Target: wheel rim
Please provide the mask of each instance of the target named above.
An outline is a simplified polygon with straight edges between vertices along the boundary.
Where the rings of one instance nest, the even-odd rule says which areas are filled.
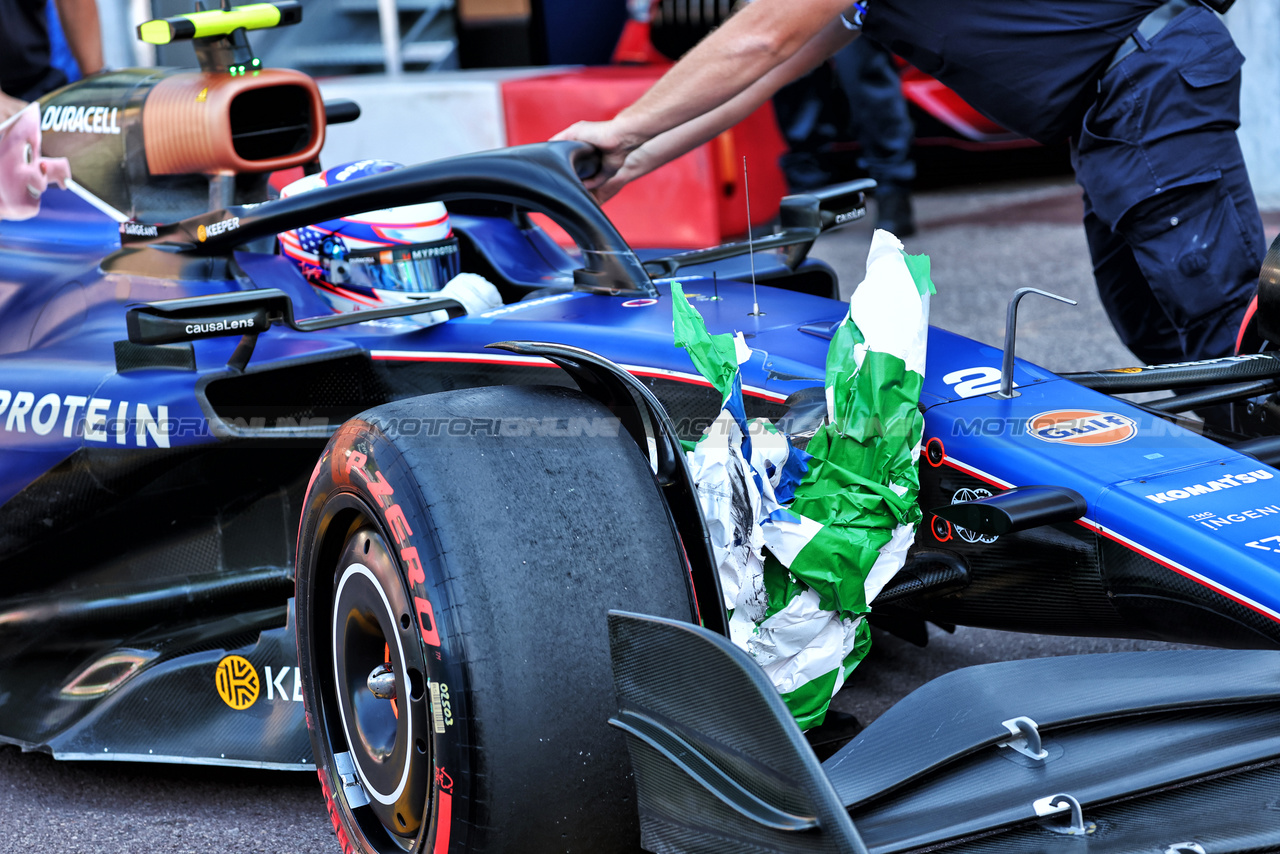
[[[350,537],[336,566],[332,616],[332,653],[334,684],[341,741],[333,738],[335,754],[345,747],[369,803],[352,811],[369,841],[379,848],[382,840],[399,849],[410,849],[422,827],[431,776],[431,740],[427,729],[426,672],[408,601],[397,565],[374,527],[363,527]],[[394,699],[375,696],[368,682],[371,673],[388,663],[394,675]]]

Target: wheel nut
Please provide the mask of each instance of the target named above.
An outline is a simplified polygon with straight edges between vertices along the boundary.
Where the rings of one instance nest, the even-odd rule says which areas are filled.
[[[389,664],[383,663],[373,669],[367,679],[367,685],[370,692],[380,699],[393,701],[396,697],[396,687],[395,674]]]

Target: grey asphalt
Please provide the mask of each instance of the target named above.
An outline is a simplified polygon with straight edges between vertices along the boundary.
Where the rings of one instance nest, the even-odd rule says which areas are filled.
[[[0,852],[61,851],[89,854],[129,851],[163,854],[183,852],[337,852],[314,774],[107,763],[57,763],[47,756],[0,749]],[[932,305],[932,322],[997,346],[1002,341],[1005,303],[1015,288],[1030,285],[1078,299],[1075,309],[1045,300],[1025,300],[1019,321],[1018,354],[1051,369],[1074,370],[1119,367],[1135,363],[1111,329],[1095,294],[1081,226],[1079,192],[1068,178],[993,185],[920,194],[916,199],[919,234],[905,241],[909,252],[930,254],[938,293]],[[1055,638],[961,628],[952,635],[934,629],[928,648],[921,649],[878,632],[871,652],[834,704],[868,722],[922,682],[958,667],[992,661],[1052,655],[1163,648],[1168,645],[1148,642]],[[823,238],[813,252],[840,271],[846,297],[861,278],[872,228],[867,220]]]

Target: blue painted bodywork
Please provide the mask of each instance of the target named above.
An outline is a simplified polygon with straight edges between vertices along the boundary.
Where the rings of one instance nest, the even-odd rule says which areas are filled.
[[[948,458],[970,467],[992,482],[1012,485],[1042,483],[1071,487],[1087,498],[1090,522],[1230,590],[1269,611],[1280,611],[1280,540],[1280,521],[1270,518],[1280,501],[1280,484],[1272,469],[1112,397],[1085,389],[1021,360],[1014,369],[1021,396],[1005,402],[980,394],[965,398],[944,378],[960,369],[986,369],[986,379],[999,375],[1000,350],[934,328],[923,395],[927,435],[943,441]],[[325,314],[328,309],[286,259],[271,254],[236,253],[243,279],[179,282],[98,272],[96,262],[119,247],[115,223],[68,192],[50,189],[40,216],[26,222],[0,224],[0,347],[0,399],[13,398],[0,412],[0,502],[7,501],[79,448],[173,448],[218,442],[195,393],[203,378],[222,375],[236,340],[222,337],[194,342],[196,371],[158,369],[116,373],[112,342],[125,339],[124,310],[129,304],[257,287],[289,292],[301,317]],[[379,360],[439,357],[519,360],[484,348],[497,340],[544,340],[581,346],[636,370],[698,381],[688,355],[672,345],[669,283],[660,282],[658,301],[565,291],[427,328],[405,321],[382,321],[305,334],[278,327],[260,338],[251,364],[259,370],[281,361],[356,350]],[[753,352],[742,373],[749,397],[774,401],[821,382],[828,340],[819,332],[845,315],[844,303],[762,286],[757,291],[764,316],[751,317],[752,286],[732,278],[743,265],[712,282],[694,269],[683,285],[713,332],[744,332]],[[568,283],[573,260],[543,239],[535,240],[506,221],[458,217],[516,279]],[[1136,423],[1136,436],[1119,444],[1094,447],[1042,441],[1029,433],[1024,422],[1038,413],[1071,408],[1120,413]],[[1159,504],[1145,496],[1217,479],[1215,475],[1258,473],[1253,482]],[[173,429],[168,434],[155,428],[162,412]]]
[[[183,504],[180,483],[159,499],[146,497],[170,459],[189,463],[202,453],[239,454],[235,440],[249,438],[259,450],[280,440],[280,474],[262,475],[243,495],[296,512],[286,496],[304,482],[313,450],[288,443],[300,436],[319,441],[338,424],[320,417],[309,434],[272,422],[234,422],[209,392],[214,386],[309,364],[363,363],[390,384],[392,395],[476,382],[567,382],[552,364],[486,346],[511,340],[560,342],[595,351],[647,380],[673,414],[715,417],[715,404],[680,398],[685,389],[709,391],[685,352],[672,345],[670,281],[658,281],[656,299],[601,295],[571,289],[576,261],[544,236],[505,219],[455,214],[454,225],[499,279],[520,285],[502,308],[424,328],[408,319],[374,321],[307,333],[278,325],[260,336],[244,375],[227,366],[239,339],[213,338],[191,342],[194,367],[118,367],[118,342],[126,341],[126,309],[138,303],[272,287],[290,295],[298,318],[326,315],[329,309],[287,259],[269,252],[237,251],[226,278],[183,280],[103,269],[99,264],[121,249],[116,223],[68,192],[50,189],[35,219],[0,223],[0,518],[9,528],[0,567],[57,538],[82,536],[82,520],[106,513],[106,503],[138,501],[140,522],[159,502]],[[995,400],[1002,354],[998,349],[932,328],[922,401],[928,442],[941,445],[939,459],[920,463],[926,520],[916,542],[921,549],[952,550],[966,562],[974,578],[969,589],[911,605],[920,615],[945,621],[1083,634],[1116,634],[1237,645],[1280,644],[1280,478],[1275,470],[1116,398],[1081,387],[1023,360],[1015,363],[1016,398]],[[753,353],[741,372],[750,411],[777,417],[788,395],[821,384],[831,329],[847,315],[846,303],[764,285],[752,290],[746,258],[682,270],[683,287],[714,333],[742,331]],[[1031,483],[1069,487],[1084,496],[1089,511],[1078,523],[984,540],[967,539],[927,513],[967,489],[997,489]],[[90,578],[130,579],[131,554],[162,534],[145,526],[143,541],[104,542],[102,562],[85,568]],[[188,490],[228,494],[189,512],[220,520],[239,494],[217,477],[240,477],[234,456],[221,456],[210,480],[190,482]],[[1064,409],[1081,413],[1075,428],[1042,430],[1035,417]],[[80,756],[51,736],[3,734],[2,738]],[[290,566],[289,544],[268,558],[238,557],[242,566]],[[0,576],[0,599],[24,595],[40,585]],[[755,267],[763,280],[788,274],[779,260],[760,254]],[[296,531],[297,518],[278,517],[282,544]],[[300,707],[276,727],[301,727]],[[267,758],[274,767],[297,767],[298,758]],[[1112,444],[1077,444],[1098,434],[1119,440]],[[408,365],[419,371],[411,383],[396,385]],[[73,587],[76,568],[53,574]],[[135,475],[161,460],[150,480]],[[211,762],[205,746],[192,755]],[[1209,614],[1203,625],[1185,617]]]

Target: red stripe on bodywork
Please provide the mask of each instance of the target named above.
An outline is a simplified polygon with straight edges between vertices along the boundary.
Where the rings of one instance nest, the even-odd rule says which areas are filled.
[[[376,355],[371,358],[376,361],[409,361],[469,364],[502,365],[533,367],[557,367],[543,360],[535,361],[519,359],[468,359],[428,354],[416,355],[400,355]],[[705,380],[676,376],[658,371],[650,371],[640,369],[627,371],[634,376],[670,380],[714,389],[712,384]],[[784,401],[786,396],[779,393],[761,391],[743,388],[744,395],[776,402]]]
[[[1148,559],[1250,610],[1276,622],[1280,622],[1280,617],[1249,601],[1225,587],[1209,581],[1177,565],[1166,558],[1137,544],[1110,533],[1096,523],[1085,519],[1077,519],[1075,523],[1121,545],[1127,549]],[[1001,489],[1007,489],[1012,487],[969,466],[945,458],[943,462],[951,468]]]
[[[1109,532],[1093,523],[1087,523],[1083,520],[1077,520],[1077,523],[1153,561],[1171,571],[1213,591],[1232,601],[1273,621],[1280,622],[1280,618],[1224,587],[1210,582],[1180,567],[1155,553],[1133,543],[1128,542]]]

